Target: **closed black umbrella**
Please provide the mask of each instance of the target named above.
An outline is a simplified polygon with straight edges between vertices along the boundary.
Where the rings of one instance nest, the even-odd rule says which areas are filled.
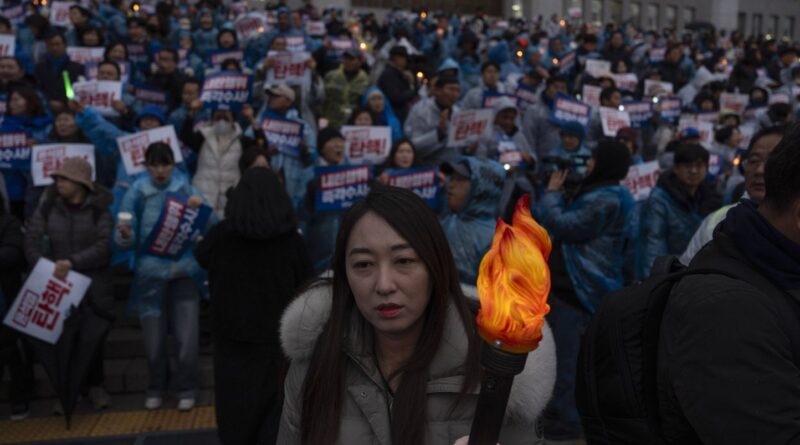
[[[54,390],[62,405],[68,430],[70,427],[71,417],[83,384],[94,356],[103,341],[113,322],[113,316],[96,309],[88,302],[77,308],[74,307],[64,322],[62,334],[56,344],[50,344],[35,338],[27,337],[37,359],[43,366],[50,380]]]

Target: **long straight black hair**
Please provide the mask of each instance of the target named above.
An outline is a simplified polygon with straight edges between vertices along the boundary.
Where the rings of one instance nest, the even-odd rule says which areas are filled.
[[[448,308],[451,303],[457,311],[468,337],[468,350],[463,367],[466,375],[461,392],[462,397],[477,384],[480,376],[477,333],[465,297],[461,290],[457,272],[448,242],[436,216],[418,196],[405,189],[376,185],[366,198],[355,205],[344,215],[337,237],[333,265],[332,312],[316,344],[304,383],[302,407],[301,433],[302,443],[308,445],[331,444],[339,434],[347,365],[344,344],[348,334],[370,328],[363,316],[351,317],[356,312],[354,298],[346,277],[346,247],[355,224],[369,211],[383,218],[403,238],[407,241],[426,265],[432,284],[432,293],[424,316],[424,326],[413,355],[395,374],[402,377],[393,401],[391,424],[393,444],[424,444],[426,432],[426,388],[429,376],[428,368],[440,346]],[[353,319],[360,326],[352,326]]]

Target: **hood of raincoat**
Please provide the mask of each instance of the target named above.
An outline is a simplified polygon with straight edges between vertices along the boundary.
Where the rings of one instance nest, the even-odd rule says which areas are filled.
[[[472,157],[462,156],[454,162],[459,163],[465,163],[470,171],[470,189],[466,204],[458,214],[460,218],[469,219],[489,219],[493,221],[497,214],[497,208],[501,195],[506,173],[501,164],[491,160],[483,160]]]

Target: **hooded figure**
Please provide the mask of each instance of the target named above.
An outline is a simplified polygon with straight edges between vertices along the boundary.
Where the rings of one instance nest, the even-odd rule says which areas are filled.
[[[403,136],[403,130],[401,122],[396,116],[390,102],[384,93],[376,86],[369,87],[361,98],[361,107],[368,107],[375,117],[374,125],[389,126],[391,130],[392,142],[399,141]],[[382,111],[377,111],[374,107],[371,102],[376,101],[373,96],[381,95],[383,106]]]
[[[581,176],[586,175],[586,161],[591,155],[591,151],[585,147],[584,142],[586,131],[584,127],[578,122],[569,122],[562,125],[560,131],[561,143],[548,153],[548,158],[569,159],[575,166],[573,172]],[[549,164],[549,171],[555,170],[554,165]]]
[[[283,360],[279,348],[278,328],[280,316],[299,288],[311,275],[311,265],[304,243],[297,230],[297,223],[291,201],[275,174],[267,168],[249,168],[229,195],[225,210],[226,219],[212,228],[195,250],[195,257],[201,265],[208,270],[214,335],[215,403],[220,437],[223,443],[256,443],[271,435],[273,444],[277,430],[280,412],[278,365]],[[254,371],[242,373],[242,369]]]
[[[461,282],[470,284],[476,282],[481,259],[490,248],[495,229],[495,221],[499,214],[498,207],[506,174],[501,165],[494,161],[477,159],[473,157],[461,157],[455,161],[444,164],[441,169],[449,175],[448,182],[448,209],[439,219],[451,247]]]

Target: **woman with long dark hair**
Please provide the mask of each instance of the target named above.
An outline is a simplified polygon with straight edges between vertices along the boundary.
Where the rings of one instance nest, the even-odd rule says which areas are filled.
[[[278,328],[280,315],[300,286],[311,277],[311,264],[304,243],[297,230],[297,223],[290,199],[275,173],[264,167],[253,167],[244,171],[241,180],[229,194],[223,221],[212,228],[195,250],[195,257],[201,265],[208,270],[214,335],[215,401],[219,435],[223,444],[242,445],[275,443],[280,415],[280,374],[285,362],[279,348]]]
[[[317,282],[289,306],[281,321],[281,340],[284,351],[292,361],[285,385],[285,399],[278,442],[282,444],[351,444],[374,443],[449,445],[469,433],[479,392],[480,369],[478,347],[480,341],[445,236],[434,213],[411,191],[392,187],[376,186],[369,195],[346,212],[338,233],[332,267],[332,278]],[[536,442],[536,419],[551,391],[553,380],[552,348],[544,347],[532,354],[524,373],[516,378],[500,440],[504,445]]]

